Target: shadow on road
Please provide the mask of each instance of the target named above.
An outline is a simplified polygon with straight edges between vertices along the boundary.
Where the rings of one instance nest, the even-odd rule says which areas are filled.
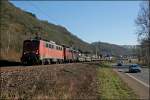
[[[17,66],[21,65],[21,62],[12,61],[4,60],[0,60],[0,67],[15,66]]]
[[[124,73],[131,73],[128,71],[124,71]]]

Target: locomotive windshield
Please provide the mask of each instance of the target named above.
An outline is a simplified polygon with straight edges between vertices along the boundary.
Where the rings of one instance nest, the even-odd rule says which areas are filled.
[[[39,41],[35,40],[26,40],[25,42],[24,40],[23,49],[24,52],[29,51],[37,51],[39,47]]]

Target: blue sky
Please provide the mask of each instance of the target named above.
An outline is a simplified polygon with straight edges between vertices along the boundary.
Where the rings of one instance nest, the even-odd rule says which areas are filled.
[[[140,1],[11,1],[14,5],[24,10],[34,13],[38,18],[43,20],[47,20],[52,23],[66,27],[69,31],[83,40],[89,43],[97,41],[107,42],[110,43],[122,45],[133,45],[138,44],[137,41],[137,37],[135,33],[136,29],[136,27],[134,21],[136,18],[139,11],[139,7]]]

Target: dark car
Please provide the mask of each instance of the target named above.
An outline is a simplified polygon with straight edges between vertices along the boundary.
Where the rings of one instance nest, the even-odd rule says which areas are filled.
[[[122,66],[122,63],[118,63],[117,66]]]
[[[117,64],[117,66],[122,66],[123,65],[123,61],[119,61]]]
[[[141,68],[140,65],[136,64],[133,64],[129,66],[129,72],[141,72]]]

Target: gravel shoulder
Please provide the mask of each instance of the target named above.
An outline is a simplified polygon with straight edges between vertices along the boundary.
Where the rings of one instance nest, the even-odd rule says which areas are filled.
[[[81,63],[59,64],[48,65],[32,66],[27,66],[1,67],[0,70],[0,88],[1,92],[0,95],[0,99],[27,99],[31,100],[32,99],[36,100],[47,99],[51,100],[60,99],[85,99],[94,100],[112,98],[112,99],[135,98],[133,92],[124,83],[112,69],[110,66],[101,63],[101,64],[95,62],[91,62],[89,63]]]
[[[98,97],[97,93],[96,76],[96,67],[98,66],[91,64],[84,64],[81,63],[77,64],[60,64],[50,65],[34,66],[30,66],[22,67],[24,66],[10,67],[4,67],[0,68],[0,72],[1,76],[0,81],[1,85],[0,88],[1,92],[0,97],[2,99],[97,99]]]
[[[136,95],[137,94],[139,97],[139,99],[143,99],[146,100],[150,99],[149,96],[149,88],[144,86],[140,83],[132,78],[126,75],[124,72],[120,71],[116,68],[112,69],[122,78],[125,83],[127,83],[130,88],[132,88]]]

